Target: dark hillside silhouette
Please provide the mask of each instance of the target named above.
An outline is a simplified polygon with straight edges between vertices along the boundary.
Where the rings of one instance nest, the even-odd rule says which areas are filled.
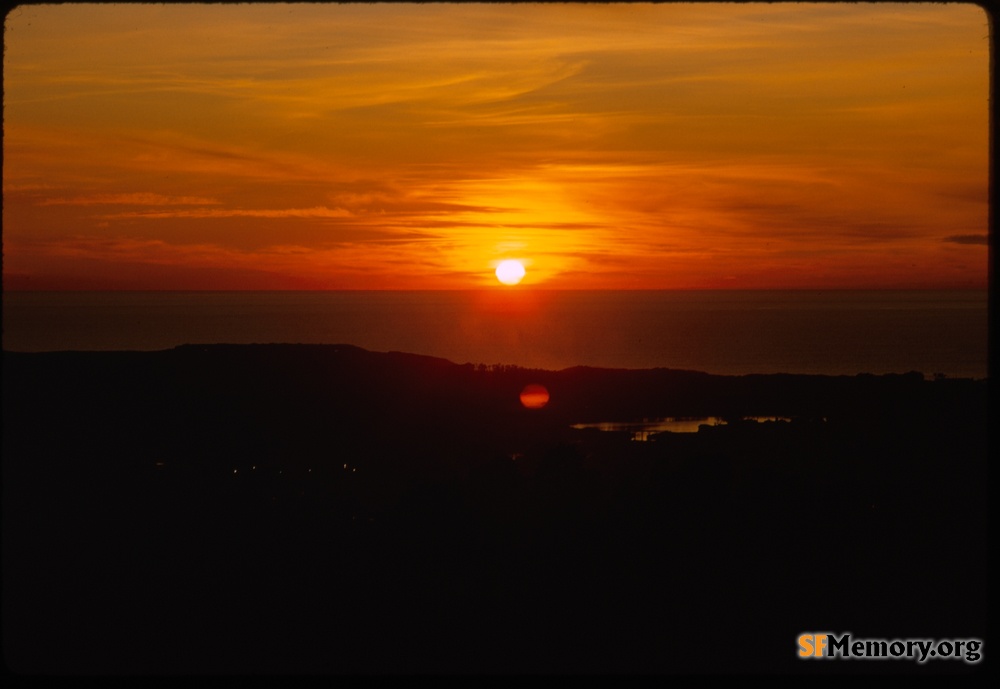
[[[402,672],[924,672],[914,661],[808,663],[795,658],[795,636],[810,631],[853,632],[861,637],[985,638],[987,381],[924,378],[921,374],[839,376],[715,376],[691,371],[575,369],[556,371],[467,365],[402,353],[376,353],[345,345],[190,345],[163,352],[3,353],[3,645],[9,668],[26,673],[214,672],[341,673]],[[732,421],[691,433],[657,433],[642,443],[626,434],[571,428],[572,423],[715,415]],[[552,400],[541,410],[521,407],[518,393],[531,383],[545,385]],[[974,671],[960,661],[936,661],[934,672]],[[740,422],[740,417],[782,416],[792,421]]]

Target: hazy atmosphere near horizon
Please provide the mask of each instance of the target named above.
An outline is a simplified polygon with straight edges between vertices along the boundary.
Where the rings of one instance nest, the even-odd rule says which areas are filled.
[[[4,39],[3,287],[7,290],[527,289],[986,289],[987,277],[989,26],[984,10],[973,4],[643,4],[75,4],[18,6],[6,16]],[[517,260],[526,272],[518,288],[499,286],[493,270],[504,260]]]

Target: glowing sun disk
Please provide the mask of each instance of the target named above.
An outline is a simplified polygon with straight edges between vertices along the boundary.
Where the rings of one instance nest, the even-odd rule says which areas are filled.
[[[522,264],[516,260],[504,260],[496,268],[496,277],[502,283],[508,285],[514,285],[519,283],[525,275],[525,270]]]

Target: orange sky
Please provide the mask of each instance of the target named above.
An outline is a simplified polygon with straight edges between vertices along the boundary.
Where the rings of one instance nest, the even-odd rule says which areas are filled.
[[[348,5],[32,5],[15,8],[6,16],[4,65],[3,284],[6,289],[452,289],[497,285],[493,267],[505,258],[523,259],[529,273],[522,284],[558,289],[649,288],[985,288],[987,281],[989,26],[985,11],[972,4],[375,4]]]

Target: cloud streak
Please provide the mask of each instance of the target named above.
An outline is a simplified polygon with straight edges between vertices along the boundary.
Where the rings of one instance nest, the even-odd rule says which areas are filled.
[[[951,235],[943,239],[944,242],[947,242],[964,245],[981,245],[985,246],[989,244],[989,239],[988,235]]]
[[[265,209],[225,209],[205,208],[158,211],[135,211],[111,214],[100,216],[106,219],[121,219],[125,218],[140,219],[193,218],[267,218],[274,219],[297,218],[339,218],[352,217],[352,213],[342,208],[313,207],[313,208]]]
[[[188,196],[172,197],[150,192],[138,192],[134,193],[108,194],[97,194],[89,196],[77,196],[69,198],[48,198],[41,201],[39,205],[78,205],[82,206],[101,205],[163,206],[188,205],[212,205],[222,203],[214,198]]]

